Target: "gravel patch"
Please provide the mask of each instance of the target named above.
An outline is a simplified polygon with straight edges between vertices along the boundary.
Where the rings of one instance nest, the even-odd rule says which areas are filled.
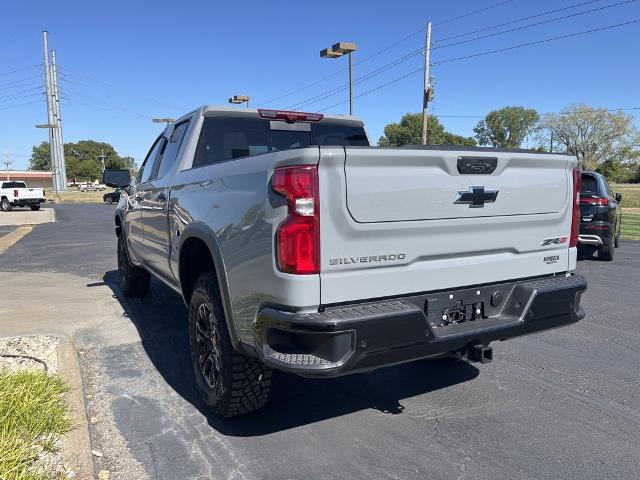
[[[57,350],[59,342],[58,338],[54,336],[22,336],[10,338],[0,339],[0,370],[6,369],[11,372],[15,372],[19,370],[44,370],[51,374],[57,373]]]

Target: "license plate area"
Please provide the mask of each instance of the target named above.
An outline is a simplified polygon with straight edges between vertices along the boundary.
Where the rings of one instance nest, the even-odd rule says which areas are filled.
[[[429,326],[435,334],[469,328],[474,324],[480,325],[500,315],[516,283],[492,285],[466,289],[428,294],[424,300],[424,311],[427,317],[427,321]]]

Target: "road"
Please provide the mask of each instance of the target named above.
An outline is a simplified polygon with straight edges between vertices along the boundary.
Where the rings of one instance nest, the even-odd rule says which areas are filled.
[[[82,353],[83,374],[93,426],[94,447],[104,452],[98,466],[111,470],[113,478],[193,479],[197,478],[258,479],[464,479],[619,479],[640,478],[640,305],[636,291],[640,281],[640,242],[623,242],[612,264],[590,259],[579,262],[578,270],[589,278],[589,289],[582,298],[588,317],[575,326],[494,344],[494,362],[485,366],[458,361],[424,361],[331,380],[312,380],[276,373],[271,399],[265,410],[241,419],[219,421],[208,413],[196,394],[188,354],[186,312],[178,296],[156,280],[147,299],[125,300],[118,290],[111,207],[96,205],[57,206],[57,223],[39,226],[0,257],[0,272],[26,272],[14,276],[45,275],[60,283],[59,288],[95,288],[84,325],[75,320],[72,333]],[[53,304],[49,307],[58,316],[65,317]]]

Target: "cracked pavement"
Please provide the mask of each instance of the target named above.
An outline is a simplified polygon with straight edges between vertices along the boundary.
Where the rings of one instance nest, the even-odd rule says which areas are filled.
[[[118,291],[114,237],[111,224],[112,208],[98,205],[57,205],[57,223],[39,226],[0,257],[0,272],[16,272],[15,277],[52,271],[62,286],[94,288],[93,304],[76,305],[87,317],[69,326],[79,347],[90,415],[96,418],[91,427],[95,447],[104,453],[98,466],[109,469],[113,479],[367,479],[376,478],[411,479],[427,478],[490,479],[624,479],[640,477],[640,302],[635,291],[640,282],[640,242],[623,242],[612,263],[583,259],[577,269],[589,279],[589,289],[582,299],[588,318],[571,327],[494,344],[494,363],[483,365],[447,360],[421,361],[368,373],[327,380],[306,379],[275,372],[271,399],[265,409],[253,415],[223,422],[210,415],[197,396],[188,353],[186,310],[176,294],[155,280],[147,299],[125,299]]]

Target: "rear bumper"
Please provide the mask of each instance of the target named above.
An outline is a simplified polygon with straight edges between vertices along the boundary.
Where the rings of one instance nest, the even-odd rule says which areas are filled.
[[[599,247],[604,245],[602,238],[599,235],[587,234],[579,234],[578,241],[579,245],[586,245]]]
[[[21,207],[33,205],[37,205],[45,202],[45,198],[30,198],[28,199],[16,199],[11,203],[15,206]]]
[[[578,240],[579,245],[586,245],[599,247],[604,245],[608,245],[612,240],[613,234],[610,223],[601,221],[592,221],[594,222],[581,223]]]
[[[580,297],[587,287],[586,280],[579,274],[488,285],[457,290],[418,295],[383,301],[326,308],[323,312],[303,314],[268,308],[261,310],[255,325],[257,352],[264,362],[271,367],[307,376],[333,376],[378,368],[418,359],[465,351],[472,345],[487,345],[494,340],[502,340],[563,326],[576,322],[585,316],[580,306]],[[468,316],[458,323],[443,320],[443,314],[453,310]]]

